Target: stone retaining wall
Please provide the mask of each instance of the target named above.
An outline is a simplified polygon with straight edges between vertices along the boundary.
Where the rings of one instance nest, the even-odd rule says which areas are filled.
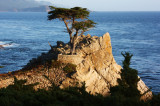
[[[81,56],[75,55],[65,55],[59,54],[58,57],[58,61],[61,61],[63,63],[70,63],[78,65],[78,64],[82,62],[83,58],[79,57]]]

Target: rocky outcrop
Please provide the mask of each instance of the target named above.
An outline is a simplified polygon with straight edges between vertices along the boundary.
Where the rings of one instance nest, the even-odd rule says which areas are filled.
[[[86,89],[87,91],[93,93],[91,94],[99,93],[104,95],[108,95],[109,93],[109,89],[112,85],[113,86],[117,85],[117,78],[120,78],[120,74],[121,66],[118,65],[115,61],[112,54],[112,49],[110,39],[110,37],[108,33],[107,33],[101,37],[92,37],[88,35],[89,36],[83,37],[79,37],[78,42],[79,42],[77,47],[76,50],[76,51],[78,58],[74,58],[76,62],[77,60],[78,62],[76,63],[77,65],[77,71],[72,77],[72,79],[77,81],[78,79],[78,82],[85,82],[87,87]],[[65,81],[64,81],[61,86],[62,88],[65,87],[67,82]],[[61,61],[63,62],[66,62],[66,60],[59,58],[57,59]],[[59,56],[62,57],[63,55]],[[74,61],[73,64],[75,64],[75,63]],[[71,63],[73,61],[72,59]],[[62,85],[64,84],[65,86]]]
[[[0,49],[4,49],[2,48],[10,46],[13,44],[9,43],[7,44],[0,45]]]
[[[3,45],[0,45],[0,49],[4,48],[3,47]]]
[[[63,44],[56,47],[52,48],[53,50],[49,52],[50,54],[48,55],[55,55],[58,61],[59,61],[63,64],[60,69],[59,67],[58,69],[54,68],[49,69],[45,71],[39,71],[45,68],[36,70],[36,73],[32,74],[27,75],[26,73],[30,73],[30,71],[25,73],[22,77],[16,76],[20,79],[29,79],[28,83],[33,82],[31,83],[40,82],[41,86],[37,86],[37,88],[44,88],[52,85],[51,84],[51,83],[46,80],[44,76],[44,75],[48,75],[51,80],[62,88],[65,88],[69,86],[73,86],[77,84],[77,82],[82,83],[80,82],[85,82],[86,84],[86,89],[87,91],[92,93],[93,94],[99,93],[105,96],[110,95],[110,87],[112,87],[118,84],[117,81],[118,78],[121,78],[120,74],[121,72],[121,66],[117,64],[113,56],[112,51],[111,41],[109,33],[107,33],[100,37],[95,36],[91,37],[91,35],[84,36],[79,36],[77,42],[76,51],[74,55],[68,55],[70,52],[70,46],[67,44]],[[145,100],[151,97],[152,97],[152,92],[146,92],[149,90],[142,80],[141,79],[138,83],[138,90],[143,94],[142,99]],[[63,67],[68,63],[77,64],[76,70],[74,71],[77,71],[68,77],[63,71]],[[11,81],[11,77],[6,78],[8,79],[4,79],[7,81],[1,80],[0,83],[0,87],[5,87],[10,84],[13,83],[13,76]],[[41,85],[45,84],[45,86]],[[55,81],[53,80],[58,79]],[[36,69],[31,69],[34,70]]]
[[[76,81],[81,82],[85,82],[87,87],[86,89],[87,91],[93,93],[91,94],[99,93],[105,96],[110,94],[109,91],[110,91],[110,87],[112,87],[118,84],[117,81],[118,78],[121,78],[120,74],[121,72],[121,66],[117,64],[114,58],[112,53],[112,49],[110,37],[109,33],[107,33],[100,37],[95,36],[91,37],[90,35],[84,36],[82,37],[81,35],[78,39],[78,44],[76,50],[76,56],[77,57],[69,55],[73,58],[71,59],[67,58],[68,59],[63,59],[67,57],[65,56],[67,55],[59,55],[58,58],[59,56],[58,60],[64,62],[70,62],[74,64],[77,64],[77,72],[69,79],[63,81],[61,87],[62,88],[66,87],[66,85],[70,86],[74,83],[69,83],[72,82]],[[146,93],[147,94],[143,95],[143,100],[145,97],[145,99],[152,96],[152,92],[145,93],[148,91],[148,87],[146,86],[142,80],[140,80],[138,84],[138,88],[142,94]]]
[[[65,65],[61,65],[61,67],[59,68],[55,68],[53,67],[49,69],[46,67],[41,67],[32,69],[27,71],[21,70],[17,71],[12,73],[10,72],[6,74],[0,74],[0,88],[7,87],[9,85],[14,83],[14,77],[15,77],[19,80],[26,80],[28,81],[24,84],[28,85],[26,84],[31,84],[38,83],[38,85],[34,86],[34,89],[40,89],[45,88],[43,89],[48,89],[52,84],[53,83],[57,86],[59,86],[61,81],[62,82],[65,78],[66,80],[67,74],[62,70],[64,66]]]

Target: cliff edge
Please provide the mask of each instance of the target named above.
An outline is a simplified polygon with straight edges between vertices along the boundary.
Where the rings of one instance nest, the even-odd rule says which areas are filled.
[[[50,86],[51,86],[51,81],[48,81],[43,75],[47,75],[52,82],[53,82],[61,88],[64,88],[77,85],[77,81],[80,85],[81,82],[85,82],[87,87],[86,90],[92,94],[100,93],[101,94],[105,96],[110,95],[110,87],[112,87],[116,85],[118,85],[117,80],[117,79],[122,77],[120,75],[122,67],[116,63],[116,62],[113,56],[112,51],[111,41],[109,33],[107,33],[100,37],[95,36],[91,37],[91,35],[84,36],[79,36],[77,42],[76,51],[74,55],[68,55],[70,52],[70,46],[61,42],[57,43],[57,46],[51,48],[53,49],[49,53],[41,57],[46,57],[50,59],[51,60],[53,59],[58,61],[61,65],[58,67],[52,66],[52,63],[50,67],[51,68],[44,68],[43,66],[39,66],[35,68],[29,69],[30,70],[24,72],[23,70],[17,72],[13,74],[8,75],[0,75],[0,88],[8,86],[8,85],[13,83],[13,76],[15,76],[19,79],[26,79],[28,80],[27,84],[36,83],[34,82],[39,82],[39,85],[35,86],[35,89],[42,88],[46,88]],[[143,96],[140,98],[144,100],[151,98],[152,96],[152,92],[150,91],[148,92],[149,88],[146,86],[142,80],[141,79],[138,83],[138,89]],[[69,63],[76,64],[76,68],[74,72],[70,73],[70,75],[69,75],[63,71],[64,67]]]

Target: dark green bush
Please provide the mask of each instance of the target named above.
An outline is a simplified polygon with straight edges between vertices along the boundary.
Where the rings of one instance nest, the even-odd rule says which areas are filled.
[[[103,97],[102,96],[98,97],[99,96],[94,96],[90,94],[85,91],[85,85],[84,85],[81,87],[71,87],[63,90],[58,87],[54,86],[53,86],[48,90],[40,89],[37,91],[36,92],[33,88],[33,85],[24,85],[26,81],[27,80],[17,80],[15,77],[15,81],[14,84],[9,86],[6,88],[4,88],[0,89],[0,106],[50,106],[58,105],[69,106],[79,106],[98,105],[103,103],[102,100]]]
[[[51,67],[58,68],[59,68],[63,65],[62,64],[61,62],[56,60],[52,60]]]
[[[67,73],[72,73],[76,71],[76,65],[74,64],[69,63],[62,69]]]
[[[124,55],[122,52],[122,54],[124,57],[125,58],[123,62],[123,68],[121,70],[121,79],[116,80],[118,81],[119,85],[114,87],[111,87],[111,94],[114,95],[120,94],[121,95],[125,98],[130,98],[134,97],[132,98],[137,99],[139,100],[141,95],[140,94],[139,90],[137,88],[137,84],[140,79],[138,77],[138,71],[134,69],[130,68],[130,63],[131,57],[134,55],[130,55],[127,51]]]

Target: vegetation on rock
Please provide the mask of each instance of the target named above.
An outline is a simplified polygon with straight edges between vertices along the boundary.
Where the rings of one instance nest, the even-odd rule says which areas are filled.
[[[34,68],[38,68],[40,66],[44,67],[43,66],[46,68],[46,67],[50,67],[52,63],[52,67],[53,66],[57,67],[56,64],[59,66],[58,64],[61,62],[56,63],[57,57],[60,51],[58,51],[58,50],[55,46],[54,48],[50,48],[52,49],[47,53],[43,53],[39,56],[36,58],[32,58],[27,64],[27,66],[26,64],[22,70],[30,70]]]
[[[56,60],[52,60],[51,65],[51,67],[56,68],[61,68],[59,67],[63,64],[61,62]]]
[[[96,23],[91,20],[88,19],[89,15],[90,12],[85,8],[78,7],[70,8],[71,9],[67,8],[58,8],[51,6],[50,7],[51,11],[48,12],[49,16],[48,14],[48,20],[59,19],[61,21],[63,21],[67,29],[67,33],[68,33],[70,37],[71,53],[71,54],[75,53],[75,48],[77,43],[77,39],[78,35],[83,35],[83,33],[87,31],[91,28],[95,27],[95,25]]]
[[[154,95],[152,99],[145,102],[140,100],[139,97],[139,92],[135,89],[138,78],[136,75],[137,75],[137,71],[128,67],[132,56],[128,53],[126,53],[122,55],[126,58],[123,62],[123,67],[121,75],[122,79],[120,80],[119,78],[119,85],[111,88],[111,96],[105,97],[99,94],[93,95],[87,92],[86,91],[85,83],[80,87],[70,87],[65,89],[61,89],[53,83],[51,87],[47,90],[42,89],[38,89],[36,92],[33,87],[37,84],[35,83],[36,84],[25,85],[26,81],[27,80],[17,80],[16,76],[14,79],[14,84],[9,86],[5,88],[1,88],[0,91],[0,106],[49,106],[53,105],[74,106],[86,106],[90,105],[95,106],[159,106],[160,104],[160,95]],[[128,81],[128,76],[130,76],[134,81],[134,83],[130,83],[129,79]],[[130,74],[133,73],[135,74]]]
[[[67,73],[72,73],[76,71],[76,65],[74,64],[69,63],[62,69]]]
[[[134,69],[130,68],[130,63],[131,57],[134,55],[130,55],[127,51],[124,55],[122,52],[122,54],[124,57],[125,58],[123,62],[123,68],[121,70],[121,79],[116,80],[118,81],[119,85],[114,87],[111,87],[111,95],[121,95],[127,98],[135,98],[140,99],[141,96],[139,90],[137,88],[137,84],[140,79],[139,77],[138,79],[138,71]]]

